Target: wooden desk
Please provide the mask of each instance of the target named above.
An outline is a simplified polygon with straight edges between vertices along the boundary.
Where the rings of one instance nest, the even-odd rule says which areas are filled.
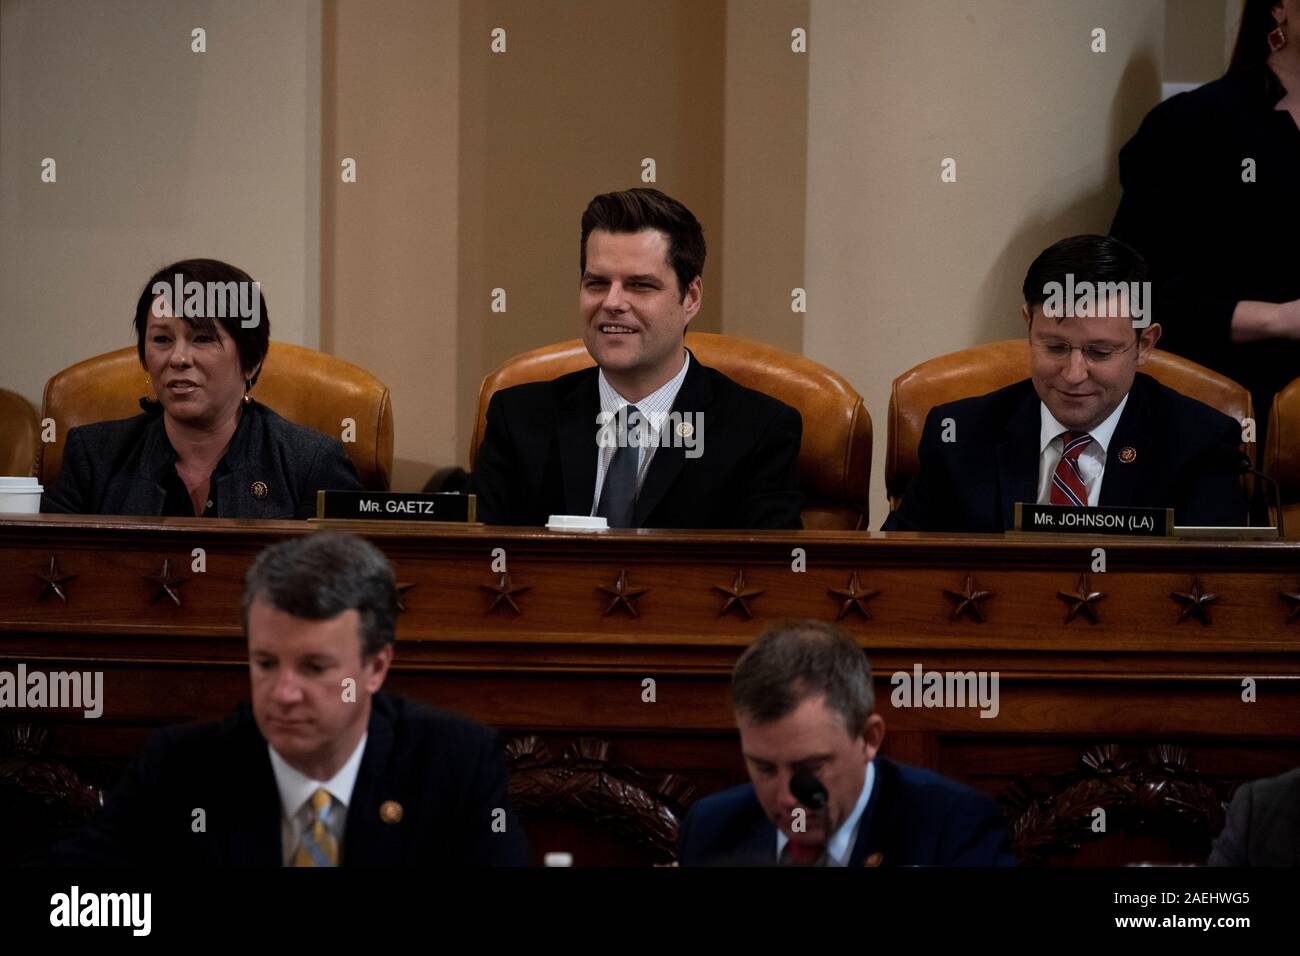
[[[577,736],[608,741],[610,759],[651,776],[674,773],[705,793],[745,779],[727,698],[728,673],[741,649],[768,624],[801,616],[840,621],[867,650],[876,672],[877,706],[887,723],[886,753],[1004,796],[1013,819],[1023,816],[1032,796],[1040,805],[1019,836],[1026,847],[1037,840],[1060,859],[1079,822],[1064,821],[1056,797],[1072,787],[1144,826],[1154,799],[1177,818],[1178,786],[1199,787],[1201,804],[1218,803],[1238,781],[1300,765],[1300,543],[810,532],[642,532],[597,535],[481,527],[422,527],[377,523],[354,528],[383,549],[395,565],[404,603],[391,689],[467,714],[514,735],[539,735],[555,755]],[[316,530],[316,523],[35,516],[0,518],[0,666],[104,670],[106,705],[98,722],[50,712],[0,712],[0,720],[33,720],[51,731],[49,752],[73,764],[127,759],[156,725],[219,716],[246,694],[247,676],[239,616],[241,577],[257,551],[276,540]],[[895,708],[890,674],[922,670],[998,672],[1000,696],[997,717],[981,719],[977,708]],[[1085,573],[1097,623],[1061,595],[1078,591]],[[1205,834],[1180,847],[1165,842],[1143,854],[1196,856]],[[1203,622],[1172,594],[1194,595],[1207,594]],[[52,558],[64,583],[66,602],[43,583]],[[992,592],[953,617],[967,583],[973,592]],[[1183,812],[1183,817],[1210,827],[1216,806]],[[1085,752],[1110,743],[1119,749],[1092,756],[1100,771],[1080,767]],[[172,578],[177,604],[156,582],[166,561]],[[1018,777],[1050,773],[1034,787],[1007,789]],[[493,569],[495,549],[503,549],[509,580]],[[1255,680],[1255,702],[1242,702],[1244,677]],[[617,600],[618,579],[641,595]],[[1094,548],[1104,548],[1106,571],[1096,574]],[[206,571],[192,571],[195,549],[202,549]],[[1175,747],[1148,759],[1155,744]]]

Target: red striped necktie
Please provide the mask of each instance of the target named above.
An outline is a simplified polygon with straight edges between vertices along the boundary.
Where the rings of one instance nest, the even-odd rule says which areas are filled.
[[[1053,475],[1050,500],[1051,504],[1082,507],[1088,504],[1088,491],[1078,463],[1078,457],[1093,440],[1090,434],[1067,431],[1062,434],[1063,452]]]

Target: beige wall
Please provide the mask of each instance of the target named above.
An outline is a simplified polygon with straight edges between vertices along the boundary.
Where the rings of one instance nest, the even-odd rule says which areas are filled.
[[[461,458],[456,401],[459,332],[457,323],[458,239],[459,4],[453,0],[329,0],[324,6],[323,146],[321,156],[322,262],[321,347],[370,370],[390,387],[394,403],[395,443],[394,490],[420,490],[436,464],[450,464]],[[346,157],[357,161],[356,182],[343,183],[340,164]]]
[[[656,160],[655,186],[688,204],[704,224],[709,247],[703,308],[693,325],[704,330],[719,330],[726,276],[722,229],[722,126],[725,5],[719,0],[573,0],[563,3],[538,3],[533,0],[486,0],[462,5],[461,44],[459,342],[460,346],[457,460],[466,461],[481,375],[517,352],[579,335],[577,305],[580,216],[588,200],[597,193],[641,185],[642,159]],[[499,27],[506,30],[506,53],[490,52],[490,32]],[[492,313],[489,299],[494,288],[506,289],[506,313]]]
[[[808,0],[774,3],[763,0],[729,0],[726,19],[725,108],[721,120],[724,133],[722,227],[720,231],[726,262],[722,332],[762,340],[797,353],[802,350],[803,316],[791,310],[791,289],[803,286],[808,112],[808,53],[793,52],[791,30],[809,27]]]
[[[1166,0],[1164,81],[1172,83],[1203,83],[1221,76],[1226,67],[1225,41],[1230,33],[1233,40],[1239,19],[1240,0]],[[1231,41],[1226,41],[1228,55],[1231,50]]]
[[[5,0],[0,6],[0,324],[6,347],[0,350],[0,385],[22,393],[39,408],[44,381],[57,370],[91,355],[133,344],[130,322],[137,296],[151,272],[177,258],[204,256],[229,260],[262,281],[275,339],[316,345],[319,280],[319,7],[308,0],[279,0],[275,4],[219,3],[206,0],[136,0],[128,5],[85,0]],[[57,183],[41,183],[40,164],[46,156],[57,160]],[[207,29],[207,53],[191,53],[191,29]]]
[[[1087,4],[1052,4],[1049,18],[1038,4],[937,0],[924,4],[893,0],[864,4],[842,0],[812,0],[809,91],[806,258],[809,310],[804,327],[804,353],[839,370],[862,392],[875,424],[871,523],[877,527],[886,513],[883,472],[889,389],[894,376],[929,357],[1019,334],[1020,285],[1029,262],[1043,247],[1068,234],[1106,231],[1119,199],[1115,154],[1159,96],[1164,3],[1159,0],[1103,0]],[[1107,53],[1089,52],[1090,30],[1098,25],[1107,29]],[[957,182],[940,182],[940,163],[949,156],[957,161]]]

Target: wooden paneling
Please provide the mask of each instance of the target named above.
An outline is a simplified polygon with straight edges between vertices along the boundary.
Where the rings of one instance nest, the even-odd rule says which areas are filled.
[[[391,559],[406,590],[390,689],[470,715],[513,736],[540,734],[559,748],[579,735],[609,741],[611,759],[650,774],[679,774],[705,793],[744,780],[727,694],[730,669],[742,648],[766,626],[786,618],[836,619],[851,575],[878,595],[840,621],[868,651],[876,672],[877,707],[888,725],[885,752],[998,794],[1020,775],[1071,773],[1087,748],[1112,742],[1134,753],[1163,742],[1188,748],[1189,760],[1225,796],[1238,781],[1300,764],[1300,619],[1282,594],[1300,592],[1300,547],[1287,543],[815,532],[554,534],[533,529],[342,524],[374,541]],[[34,720],[51,730],[49,752],[72,761],[125,761],[156,725],[223,715],[248,687],[239,614],[242,575],[259,549],[276,540],[317,530],[317,523],[33,516],[0,518],[0,666],[104,670],[106,704],[99,721],[55,713],[10,712],[0,718]],[[890,676],[923,670],[998,672],[998,715],[982,719],[975,708],[895,708]],[[1066,619],[1066,600],[1083,573],[1106,598],[1097,604],[1099,623]],[[1172,592],[1190,592],[1195,578],[1218,598],[1208,607],[1208,624],[1186,618]],[[951,614],[968,577],[994,595],[981,603],[984,622]],[[504,603],[490,610],[501,575],[491,568],[495,549],[503,549],[519,615]],[[631,586],[648,588],[632,615],[605,592],[625,570]],[[181,577],[179,607],[148,580],[166,559]],[[40,591],[52,557],[65,576],[67,601]],[[756,595],[721,614],[738,571]],[[1095,547],[1105,548],[1106,573],[1092,573]],[[207,571],[190,570],[195,548],[203,548]],[[795,549],[804,549],[806,571],[792,570]],[[1245,678],[1254,680],[1255,701],[1242,701]],[[655,680],[655,701],[643,700],[644,679]]]

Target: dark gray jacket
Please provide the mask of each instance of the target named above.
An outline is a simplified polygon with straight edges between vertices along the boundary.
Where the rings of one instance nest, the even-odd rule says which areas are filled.
[[[1225,827],[1214,843],[1207,863],[1211,866],[1276,866],[1291,867],[1300,866],[1300,767],[1278,776],[1243,783],[1236,790],[1229,805]]]
[[[275,519],[309,518],[315,515],[317,490],[361,490],[356,470],[339,441],[289,422],[256,400],[246,405],[225,456],[223,474],[214,474],[217,517]],[[162,412],[156,411],[121,420],[90,424],[69,430],[60,474],[42,498],[42,512],[54,513],[133,515],[162,515],[166,494],[163,484],[177,457],[166,435]]]

